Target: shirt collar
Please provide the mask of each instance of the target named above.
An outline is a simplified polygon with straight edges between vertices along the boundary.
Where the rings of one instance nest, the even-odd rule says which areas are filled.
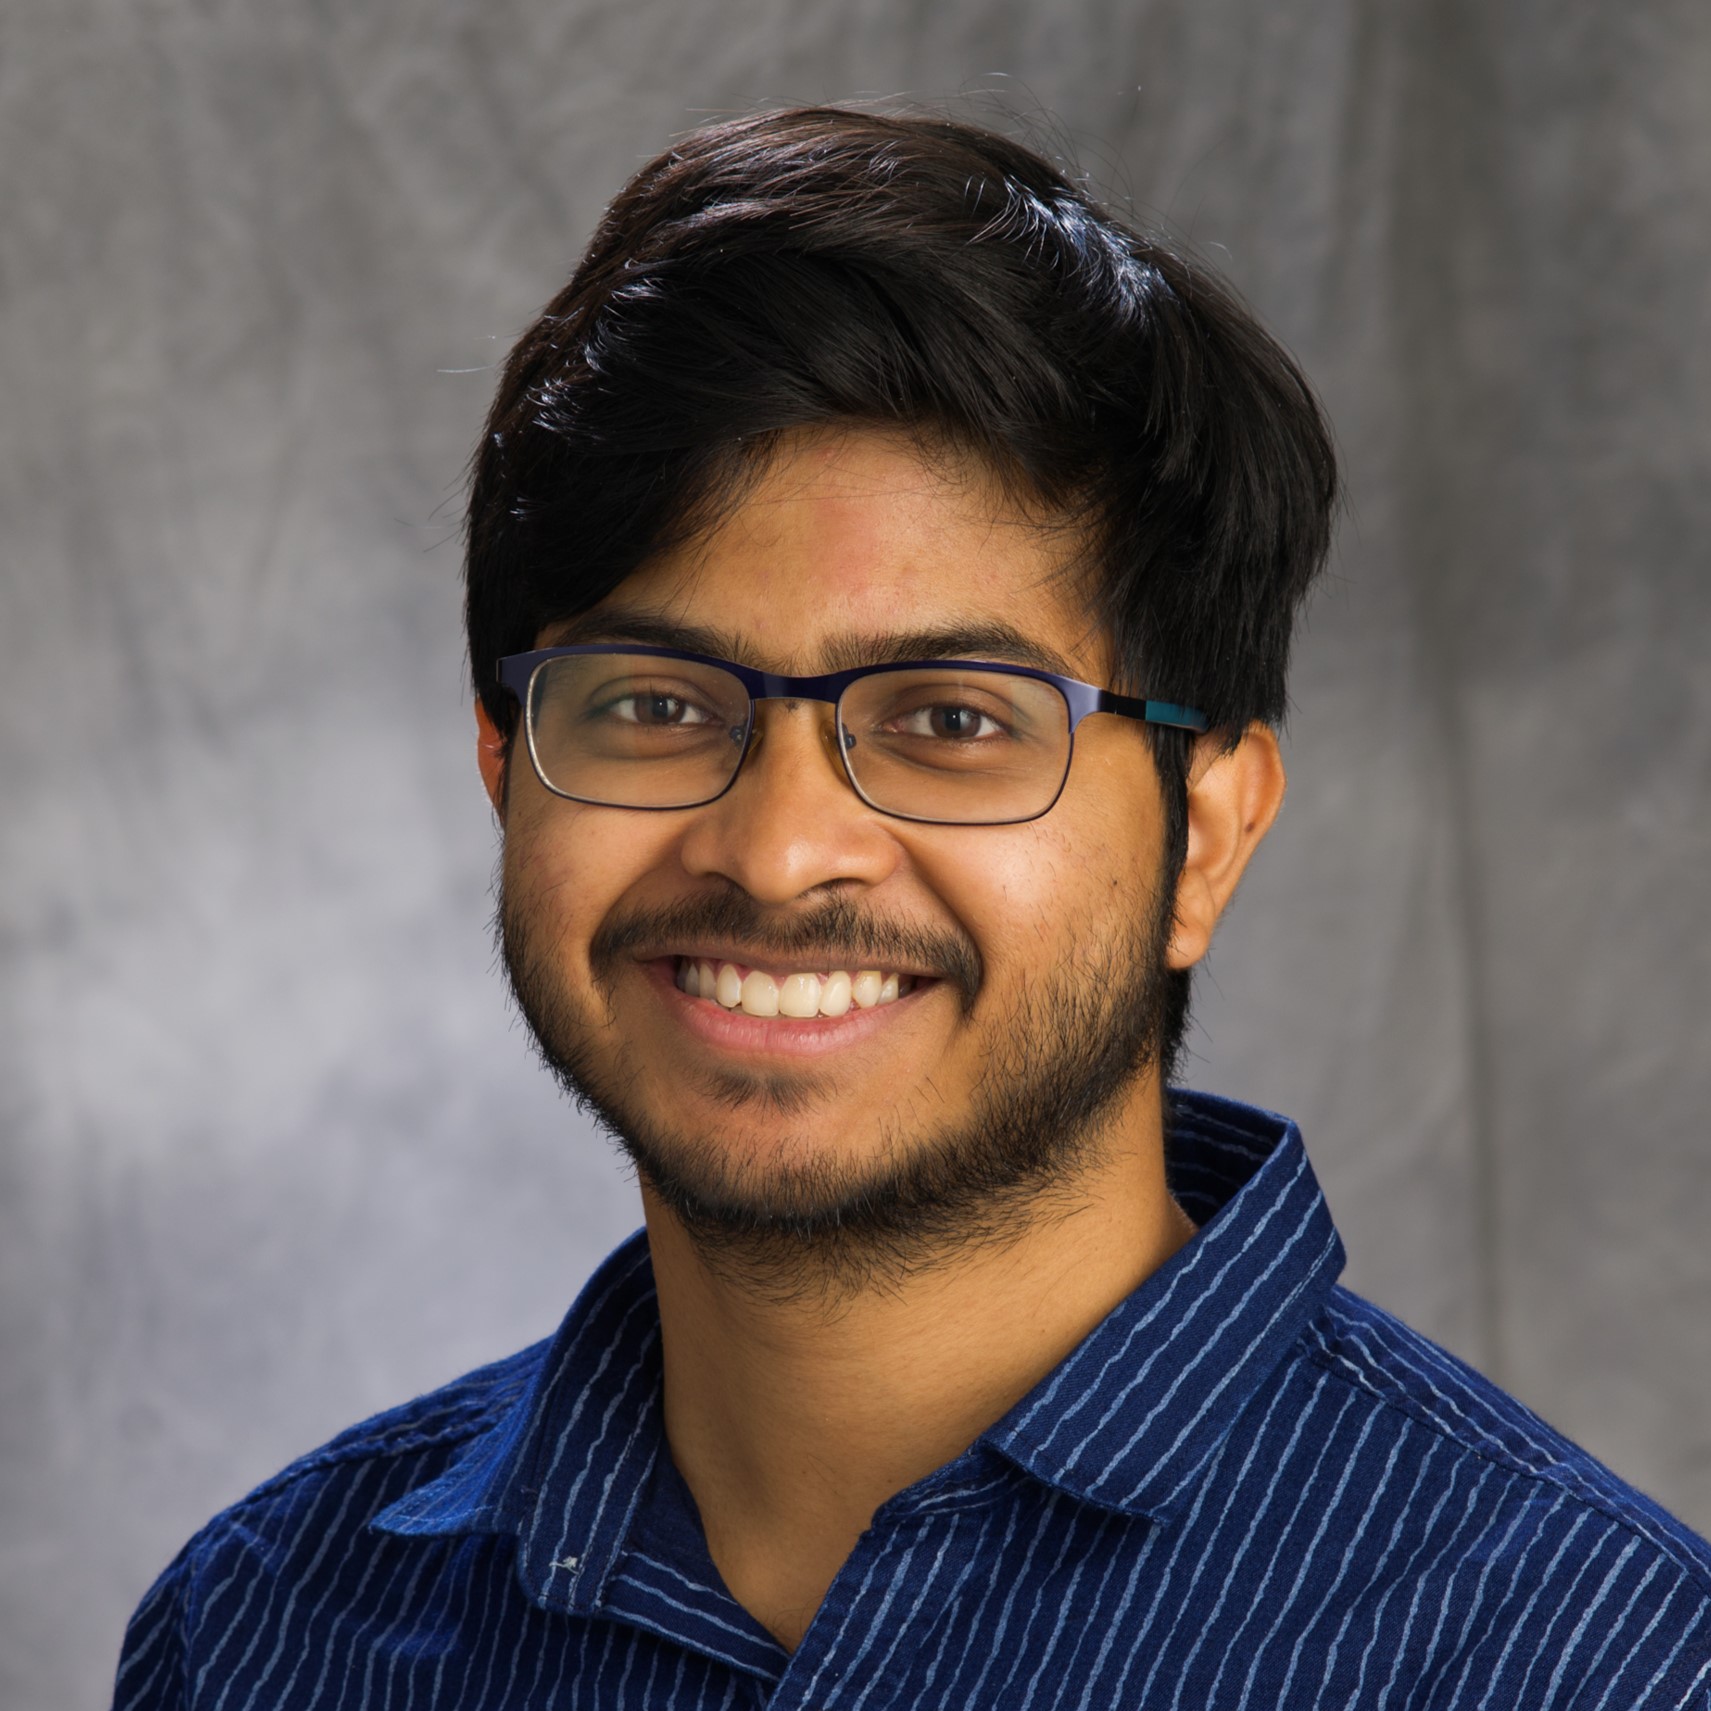
[[[614,1251],[590,1279],[546,1350],[532,1389],[496,1427],[472,1442],[447,1471],[379,1513],[372,1524],[383,1531],[409,1536],[449,1536],[473,1532],[514,1533],[519,1541],[517,1572],[527,1594],[542,1607],[587,1613],[597,1608],[664,1439],[657,1302],[644,1232],[637,1232]]]
[[[1175,1093],[1167,1152],[1172,1189],[1200,1226],[1197,1236],[1125,1300],[1044,1381],[977,1441],[1050,1486],[1105,1508],[1166,1519],[1335,1284],[1344,1253],[1295,1126],[1282,1118],[1205,1094]],[[373,1525],[408,1537],[512,1532],[519,1538],[518,1573],[526,1592],[542,1607],[589,1613],[598,1607],[664,1443],[657,1304],[644,1235],[639,1232],[619,1247],[591,1278],[547,1350],[531,1391],[441,1474],[380,1513]]]
[[[1286,1119],[1208,1094],[1174,1093],[1166,1159],[1174,1193],[1200,1226],[1197,1235],[1117,1307],[1037,1388],[983,1436],[981,1441],[1054,1488],[1109,1509],[1166,1519],[1329,1294],[1344,1264],[1344,1252],[1296,1126]]]

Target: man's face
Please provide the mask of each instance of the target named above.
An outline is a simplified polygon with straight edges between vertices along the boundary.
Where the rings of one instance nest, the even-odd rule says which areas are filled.
[[[506,956],[520,1001],[548,1059],[621,1137],[653,1190],[711,1244],[778,1241],[879,1250],[902,1262],[1013,1221],[1071,1179],[1103,1138],[1157,1118],[1156,1043],[1170,905],[1158,892],[1164,820],[1143,727],[1100,715],[1082,724],[1063,795],[1043,819],[1010,826],[941,826],[888,818],[865,805],[846,782],[823,703],[761,703],[758,737],[730,791],[702,808],[654,812],[579,805],[546,792],[518,742],[506,799],[502,913]],[[680,638],[681,645],[776,671],[805,675],[886,657],[917,657],[1014,658],[1098,683],[1110,682],[1110,656],[1063,567],[1068,544],[1016,510],[979,468],[947,458],[928,463],[904,443],[873,432],[794,437],[711,536],[649,562],[594,611],[541,641]],[[898,976],[899,997],[829,1018],[758,1017],[682,989],[686,962],[760,972]],[[1027,655],[993,644],[1007,632],[1024,639]]]

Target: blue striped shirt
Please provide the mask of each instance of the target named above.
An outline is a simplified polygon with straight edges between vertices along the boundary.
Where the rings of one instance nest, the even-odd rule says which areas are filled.
[[[662,1435],[659,1326],[645,1243],[634,1237],[604,1262],[554,1339],[347,1432],[221,1514],[169,1566],[132,1619],[115,1697],[123,1711],[529,1711],[549,1707],[869,1711],[1343,1707],[1615,1710],[1711,1705],[1711,1548],[1444,1351],[1336,1285],[1343,1250],[1293,1125],[1226,1101],[1181,1095],[1169,1137],[1172,1186],[1200,1232],[964,1454],[883,1505],[835,1580],[798,1650],[788,1654],[724,1589]]]

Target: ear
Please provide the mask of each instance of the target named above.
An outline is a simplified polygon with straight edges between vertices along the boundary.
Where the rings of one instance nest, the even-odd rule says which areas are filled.
[[[1267,725],[1251,724],[1233,751],[1220,753],[1215,738],[1203,738],[1191,764],[1187,795],[1188,839],[1186,859],[1177,885],[1174,926],[1166,960],[1173,969],[1186,969],[1204,957],[1218,919],[1233,894],[1255,848],[1273,823],[1284,798],[1286,779],[1277,736]]]
[[[486,791],[496,816],[504,822],[504,786],[510,746],[509,742],[493,721],[479,697],[474,702],[478,735],[477,750],[478,764]]]

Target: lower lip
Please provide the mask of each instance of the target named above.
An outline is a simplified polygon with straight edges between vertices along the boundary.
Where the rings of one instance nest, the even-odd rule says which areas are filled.
[[[843,1016],[796,1019],[756,1017],[683,992],[676,983],[677,959],[664,957],[642,965],[651,983],[659,990],[672,1011],[693,1035],[724,1051],[783,1057],[816,1058],[863,1043],[907,1019],[917,1002],[939,984],[925,979],[894,1001],[864,1009],[854,1007]]]

